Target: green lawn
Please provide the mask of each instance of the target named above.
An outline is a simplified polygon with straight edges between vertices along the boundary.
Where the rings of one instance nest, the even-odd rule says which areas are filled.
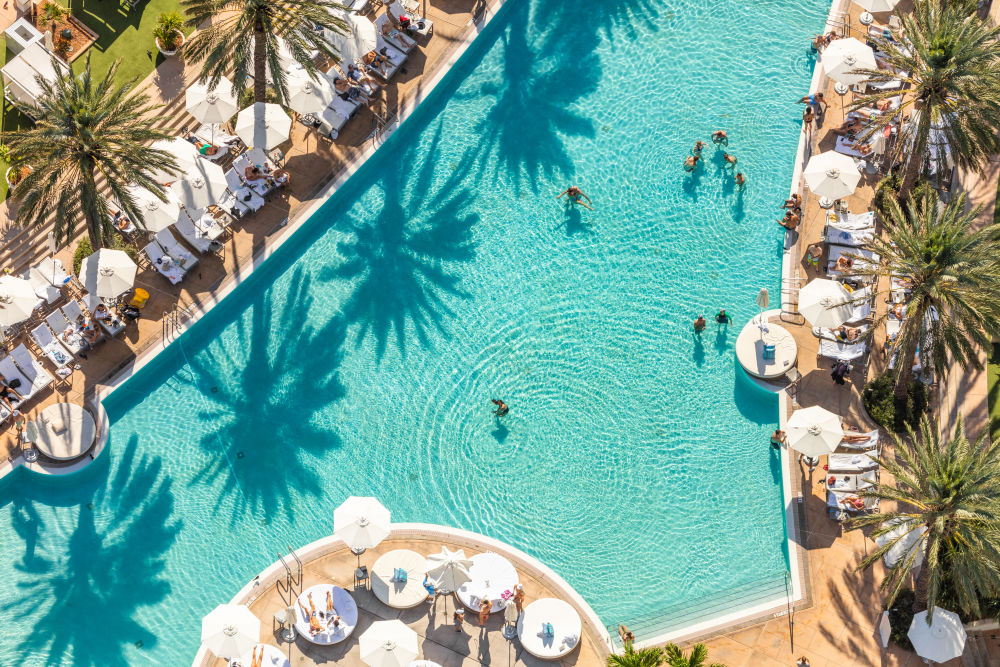
[[[991,438],[995,443],[1000,435],[1000,343],[994,343],[992,347],[992,352],[988,361],[988,403],[991,428]]]

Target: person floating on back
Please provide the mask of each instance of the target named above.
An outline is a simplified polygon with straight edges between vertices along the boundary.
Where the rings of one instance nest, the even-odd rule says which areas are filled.
[[[732,324],[732,318],[726,313],[725,309],[721,309],[717,314],[715,318],[717,323],[721,324],[726,325]]]
[[[502,400],[498,399],[491,399],[491,403],[497,406],[493,413],[496,417],[503,417],[509,412],[509,408]]]
[[[592,206],[593,201],[576,186],[572,186],[557,196],[557,200],[565,195],[568,196],[568,201],[585,207],[589,210],[594,210]],[[587,199],[586,203],[582,200]]]

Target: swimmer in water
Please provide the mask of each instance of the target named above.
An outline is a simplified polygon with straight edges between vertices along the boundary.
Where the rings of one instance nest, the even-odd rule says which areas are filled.
[[[692,154],[700,157],[704,147],[703,141],[698,140],[692,150]]]
[[[691,155],[686,158],[684,162],[684,169],[689,172],[693,171],[697,166],[698,162],[700,158],[696,155]]]
[[[568,196],[568,201],[583,206],[589,210],[594,210],[592,207],[592,202],[588,196],[582,192],[580,188],[576,186],[572,186],[557,196],[557,200],[564,196]],[[582,198],[586,198],[587,202],[586,204]]]
[[[734,177],[736,183],[741,189],[745,185],[746,179],[742,173],[743,172],[737,172]]]
[[[735,155],[731,155],[727,152],[723,152],[723,156],[725,163],[729,166],[735,167],[737,163],[737,159]]]
[[[715,318],[717,323],[727,325],[732,324],[732,318],[726,313],[725,309],[720,309]]]
[[[706,321],[703,315],[699,315],[695,321],[694,320],[693,326],[695,333],[699,334],[705,330],[706,326]]]
[[[713,143],[718,144],[723,144],[728,146],[728,137],[726,132],[722,130],[719,130],[712,133],[712,139]]]
[[[496,417],[503,417],[509,412],[509,408],[502,400],[498,399],[491,399],[491,403],[497,406],[493,413]]]

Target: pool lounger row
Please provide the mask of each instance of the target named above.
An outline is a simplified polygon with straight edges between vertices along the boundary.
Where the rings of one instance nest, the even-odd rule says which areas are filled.
[[[155,235],[153,239],[142,251],[156,269],[174,285],[179,284],[188,271],[198,263],[198,259],[179,243],[175,237],[167,229],[163,229]]]
[[[14,349],[6,356],[0,359],[0,374],[9,382],[15,379],[20,383],[16,390],[24,399],[17,405],[17,409],[26,404],[54,381],[54,377],[46,371],[32,355],[22,343]],[[0,410],[0,419],[6,419],[10,414],[4,403]]]

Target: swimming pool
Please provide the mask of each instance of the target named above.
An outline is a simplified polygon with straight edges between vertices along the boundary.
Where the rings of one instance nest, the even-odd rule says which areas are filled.
[[[777,419],[777,403],[735,371],[732,345],[760,287],[778,288],[781,236],[774,219],[790,182],[799,116],[794,104],[809,82],[808,43],[827,11],[824,0],[702,3],[695,0],[511,0],[439,88],[372,159],[274,256],[207,317],[104,401],[113,423],[108,452],[90,469],[69,479],[41,480],[22,471],[0,483],[3,562],[14,564],[0,585],[7,630],[0,638],[0,664],[187,665],[198,648],[200,617],[231,596],[279,552],[330,533],[333,508],[349,495],[376,495],[403,521],[442,523],[490,534],[531,553],[565,577],[608,624],[720,609],[734,590],[749,601],[787,572],[780,470],[766,443]],[[750,185],[737,192],[713,148],[693,179],[679,167],[690,146],[722,127]],[[699,342],[689,332],[692,318],[725,306],[737,319],[732,331],[709,329]],[[565,209],[554,197],[575,182],[595,201],[596,210]],[[499,424],[490,415],[490,397],[504,398],[512,412]]]

